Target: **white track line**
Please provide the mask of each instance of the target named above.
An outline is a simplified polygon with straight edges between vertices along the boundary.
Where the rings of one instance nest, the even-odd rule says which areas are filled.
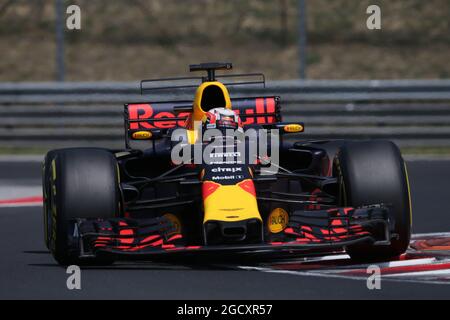
[[[43,205],[43,203],[23,203],[19,204],[0,204],[0,208],[13,208],[30,207],[42,207]]]
[[[450,237],[450,232],[440,232],[436,233],[425,233],[413,234],[412,236],[412,240],[417,240],[421,238],[428,237]]]
[[[419,259],[414,259],[399,261],[394,261],[379,263],[364,264],[356,265],[343,266],[333,267],[332,271],[331,269],[317,270],[313,270],[310,272],[319,273],[334,273],[336,274],[349,272],[357,270],[362,270],[366,269],[372,265],[376,265],[382,269],[387,268],[422,265],[427,264],[431,264],[437,261],[435,258],[421,258]]]
[[[270,273],[284,274],[300,276],[308,276],[324,278],[330,278],[348,280],[367,281],[368,273],[367,277],[361,276],[340,275],[336,274],[322,273],[317,273],[309,271],[301,271],[281,270],[277,270],[268,268],[245,266],[240,266],[239,269],[250,271],[256,271]],[[450,281],[429,280],[421,279],[412,279],[408,278],[404,279],[389,277],[382,275],[382,280],[393,282],[406,282],[413,283],[441,285],[450,285]]]
[[[372,265],[376,265],[382,268],[390,268],[411,266],[430,265],[438,263],[448,263],[450,260],[437,260],[435,257],[420,258],[405,260],[377,263],[342,266],[324,266],[324,269],[302,270],[291,270],[277,269],[267,266],[262,267],[254,266],[238,266],[238,269],[244,270],[293,275],[302,276],[311,276],[315,277],[344,279],[357,280],[361,281],[366,280],[368,276],[347,274],[350,272],[363,270]],[[441,284],[450,285],[450,281],[445,280],[448,278],[450,280],[450,268],[443,270],[431,270],[390,274],[382,274],[382,279],[389,281],[406,282],[426,284]],[[279,262],[278,265],[287,265],[326,261],[335,261],[350,260],[349,256],[345,254],[335,254],[321,257],[317,257],[297,259],[293,261]],[[440,232],[436,233],[416,234],[412,235],[412,239],[439,237],[450,237],[450,232]],[[442,276],[444,279],[440,280],[438,276]]]
[[[295,258],[294,260],[284,261],[280,261],[279,264],[287,265],[292,264],[307,263],[316,262],[331,261],[335,260],[337,261],[350,259],[349,255],[345,254],[337,254],[335,255],[330,255],[318,257],[311,257]]]
[[[0,155],[0,162],[24,162],[28,163],[37,162],[43,162],[45,155]]]
[[[392,274],[382,275],[383,278],[386,277],[392,278],[397,277],[415,277],[434,276],[450,276],[450,269],[446,269],[444,270],[434,270],[422,271],[405,273],[397,274]]]

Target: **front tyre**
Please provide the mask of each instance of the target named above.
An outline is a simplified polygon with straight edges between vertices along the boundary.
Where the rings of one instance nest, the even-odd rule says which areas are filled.
[[[335,167],[340,185],[340,205],[355,207],[381,203],[390,205],[389,211],[391,223],[391,232],[396,234],[397,238],[391,240],[391,244],[387,246],[359,245],[347,247],[347,252],[352,258],[360,260],[385,260],[397,257],[405,252],[409,245],[411,234],[411,203],[409,185],[406,166],[399,149],[394,143],[387,141],[363,141],[350,143],[341,147],[335,159]]]
[[[98,258],[91,260],[79,260],[77,247],[73,245],[74,221],[78,218],[100,218],[105,219],[117,217],[120,213],[120,199],[118,171],[117,162],[113,154],[104,149],[79,148],[77,149],[67,149],[52,151],[47,155],[44,165],[44,222],[46,226],[46,241],[51,252],[58,263],[62,265],[77,264],[111,264],[111,259]]]

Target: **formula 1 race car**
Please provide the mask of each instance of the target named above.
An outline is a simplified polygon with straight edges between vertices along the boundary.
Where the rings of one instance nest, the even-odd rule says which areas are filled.
[[[178,81],[196,80],[194,101],[172,101],[125,104],[125,147],[122,151],[93,148],[76,148],[50,151],[46,156],[43,168],[44,224],[46,245],[59,264],[108,264],[120,259],[151,258],[171,255],[220,254],[238,255],[252,253],[290,255],[345,251],[353,258],[361,260],[389,259],[405,252],[409,244],[411,229],[411,206],[408,179],[405,163],[397,146],[390,141],[348,141],[342,140],[310,141],[300,139],[305,126],[302,122],[288,123],[282,121],[280,96],[230,98],[228,87],[235,85],[266,85],[262,74],[216,75],[216,70],[230,70],[231,63],[208,63],[191,66],[191,71],[206,71],[206,76],[141,81],[141,93],[185,90],[193,85],[172,85]],[[172,83],[170,87],[154,86],[162,81]],[[232,77],[245,80],[226,83]]]

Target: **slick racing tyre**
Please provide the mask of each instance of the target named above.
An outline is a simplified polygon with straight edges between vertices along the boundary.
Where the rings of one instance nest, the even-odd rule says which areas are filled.
[[[78,257],[78,248],[74,245],[72,237],[74,233],[74,219],[81,218],[101,218],[105,219],[117,217],[120,212],[120,201],[119,180],[117,163],[113,154],[106,150],[100,149],[79,148],[50,151],[47,155],[43,167],[44,211],[45,240],[48,247],[57,262],[62,265],[77,264],[109,264],[113,262],[103,257],[81,261]]]
[[[389,212],[391,223],[391,232],[397,235],[397,239],[392,239],[390,245],[386,246],[361,245],[349,246],[346,251],[352,258],[360,260],[386,260],[403,254],[407,249],[410,241],[411,231],[411,204],[408,177],[405,163],[397,146],[390,141],[363,141],[348,143],[340,148],[334,163],[340,186],[340,205],[355,207],[373,204],[385,204],[389,206]]]

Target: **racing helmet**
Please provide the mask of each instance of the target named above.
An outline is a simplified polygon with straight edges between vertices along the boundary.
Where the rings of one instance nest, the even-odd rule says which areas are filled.
[[[234,111],[230,109],[224,108],[214,108],[205,113],[203,120],[203,124],[206,129],[231,129],[241,131],[243,131],[243,128],[241,120],[238,114]]]

